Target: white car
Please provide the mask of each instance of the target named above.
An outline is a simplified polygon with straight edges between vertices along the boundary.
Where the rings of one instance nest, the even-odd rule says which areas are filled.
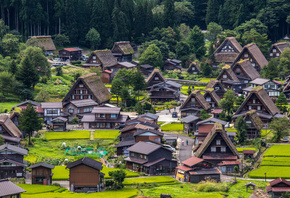
[[[177,150],[169,145],[163,145],[163,147],[168,149],[173,152],[177,152],[175,151]]]

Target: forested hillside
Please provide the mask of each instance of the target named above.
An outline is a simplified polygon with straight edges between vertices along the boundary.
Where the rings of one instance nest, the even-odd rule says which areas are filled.
[[[18,32],[23,35],[25,40],[28,36],[35,35],[49,35],[64,34],[68,36],[71,44],[83,46],[87,45],[85,36],[91,28],[95,28],[99,32],[101,39],[101,43],[99,48],[111,48],[114,41],[125,40],[133,41],[133,43],[139,44],[147,40],[149,33],[156,27],[161,28],[170,26],[177,27],[182,23],[184,23],[191,28],[197,24],[201,29],[205,29],[210,22],[216,22],[225,29],[233,29],[254,18],[259,20],[265,27],[265,32],[272,41],[275,41],[282,38],[288,32],[290,21],[290,0],[184,0],[180,1],[166,0],[78,0],[1,0],[1,17],[14,33]]]

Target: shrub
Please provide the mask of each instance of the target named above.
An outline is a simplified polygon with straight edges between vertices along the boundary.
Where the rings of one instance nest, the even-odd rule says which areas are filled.
[[[205,181],[200,182],[200,184],[197,189],[198,191],[203,192],[227,192],[229,189],[229,185],[226,183],[217,183],[216,180],[210,179],[208,179]]]
[[[78,124],[79,120],[79,118],[78,117],[74,117],[71,123],[72,124]]]

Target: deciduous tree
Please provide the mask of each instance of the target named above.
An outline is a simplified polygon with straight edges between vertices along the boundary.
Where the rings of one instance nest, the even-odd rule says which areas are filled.
[[[285,118],[274,118],[271,122],[269,126],[273,134],[272,141],[273,142],[280,142],[281,139],[285,136],[289,135],[289,121],[288,119],[284,117]]]
[[[235,123],[235,127],[237,130],[237,137],[239,144],[243,145],[247,137],[247,127],[248,127],[245,121],[241,115],[240,117],[238,117]]]
[[[90,44],[91,49],[95,50],[96,49],[100,46],[101,40],[100,34],[99,33],[95,28],[91,28],[87,34],[86,35],[86,39]]]
[[[226,111],[228,115],[230,114],[234,106],[234,103],[236,99],[236,95],[235,97],[234,91],[230,90],[229,90],[224,94],[224,98],[219,102],[219,106],[225,111]]]
[[[154,44],[152,44],[148,46],[148,47],[144,52],[139,59],[141,65],[142,64],[147,64],[151,65],[155,67],[162,67],[163,65],[163,58],[160,49]]]

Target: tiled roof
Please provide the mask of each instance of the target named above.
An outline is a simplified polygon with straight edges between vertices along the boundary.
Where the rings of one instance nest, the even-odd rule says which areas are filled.
[[[80,159],[75,161],[68,164],[66,168],[70,168],[69,169],[79,165],[82,164],[86,165],[90,167],[98,170],[102,170],[103,168],[102,163],[88,157],[84,157]]]
[[[183,164],[187,166],[191,167],[201,162],[203,162],[203,159],[195,157],[191,157],[191,158],[186,159],[188,160],[182,161],[182,165]]]
[[[139,142],[132,146],[127,149],[127,151],[139,153],[147,155],[153,152],[162,147],[161,145],[152,144],[140,141],[141,142]]]
[[[22,149],[22,148],[11,145],[6,143],[7,144],[4,144],[0,146],[0,151],[7,150],[8,150],[18,153],[22,155],[27,155],[28,153],[29,152],[25,149]]]
[[[26,192],[25,190],[18,186],[13,183],[7,179],[3,180],[0,180],[0,197],[6,197],[18,194],[25,192]]]
[[[33,165],[28,168],[31,169],[39,167],[44,167],[50,169],[54,169],[55,166],[53,165],[42,162],[40,163],[38,163]]]
[[[16,137],[20,138],[21,136],[22,138],[22,133],[18,128],[12,121],[9,117],[9,116],[4,114],[0,114],[0,125],[5,128],[10,135]]]
[[[86,99],[82,100],[72,100],[71,103],[77,107],[82,107],[93,106],[97,106],[98,104],[98,103],[91,99]]]
[[[223,161],[220,163],[218,163],[218,166],[222,166],[231,165],[238,165],[241,163],[238,161]]]
[[[192,115],[189,115],[185,117],[180,120],[185,123],[189,123],[199,120],[200,118],[196,116]]]
[[[63,107],[62,103],[60,102],[43,102],[42,101],[41,106],[43,109],[53,108],[58,109],[62,109]]]

